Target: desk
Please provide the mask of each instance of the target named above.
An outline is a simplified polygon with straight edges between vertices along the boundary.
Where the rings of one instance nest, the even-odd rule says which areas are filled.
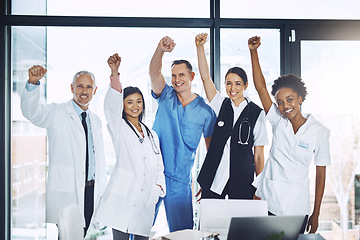
[[[166,239],[175,240],[199,240],[203,239],[205,240],[205,238],[210,240],[212,238],[208,236],[214,235],[212,233],[204,231],[193,230],[187,229],[189,230],[183,230],[170,233],[163,236],[158,237],[153,239],[154,240],[162,240]]]

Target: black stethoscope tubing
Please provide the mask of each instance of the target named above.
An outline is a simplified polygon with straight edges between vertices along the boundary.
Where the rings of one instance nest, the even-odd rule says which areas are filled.
[[[152,145],[153,150],[156,155],[160,154],[160,152],[157,147],[155,143],[153,135],[148,127],[143,123],[139,121],[145,128],[148,136]],[[126,119],[124,119],[125,121],[136,135],[137,136],[140,143],[142,143],[144,142],[144,138],[141,137],[134,128],[132,124]]]

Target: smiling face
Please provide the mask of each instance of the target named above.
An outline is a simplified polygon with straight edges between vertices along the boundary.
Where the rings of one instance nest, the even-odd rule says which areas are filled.
[[[124,111],[126,115],[126,117],[129,121],[133,122],[133,120],[138,121],[139,117],[139,116],[143,111],[143,100],[140,94],[138,93],[134,93],[129,95],[124,99]]]
[[[194,72],[190,72],[185,63],[181,63],[183,64],[177,64],[173,66],[171,71],[172,73],[172,84],[176,92],[181,93],[187,91],[191,91],[191,83],[194,78],[195,73]]]
[[[89,104],[92,99],[93,95],[95,95],[97,88],[95,85],[93,80],[90,75],[86,74],[81,74],[81,75],[77,77],[73,84],[71,84],[71,90],[73,94],[73,99],[76,104],[85,111],[88,107]]]
[[[276,101],[278,108],[282,115],[283,115],[289,119],[290,121],[302,116],[301,114],[300,107],[301,103],[302,105],[302,97],[297,94],[292,88],[288,88],[284,87],[279,89],[275,96]]]
[[[226,91],[226,92],[229,97],[234,103],[238,107],[240,103],[245,100],[243,95],[244,89],[245,91],[248,85],[249,84],[244,84],[244,82],[242,78],[238,75],[234,73],[229,73],[226,77],[225,83]]]

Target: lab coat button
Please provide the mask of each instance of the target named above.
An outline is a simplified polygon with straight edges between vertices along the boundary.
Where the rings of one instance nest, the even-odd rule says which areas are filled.
[[[144,189],[142,187],[141,191],[142,193]]]
[[[135,207],[137,205],[135,204],[132,206]]]

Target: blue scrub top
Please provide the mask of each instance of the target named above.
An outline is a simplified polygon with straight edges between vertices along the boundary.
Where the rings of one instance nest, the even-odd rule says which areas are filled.
[[[191,170],[193,166],[197,147],[202,135],[206,138],[211,136],[216,119],[216,115],[210,106],[206,104],[203,98],[199,96],[187,105],[183,107],[173,87],[166,84],[158,99],[152,91],[152,96],[158,101],[158,107],[153,128],[158,135],[160,142],[160,146],[164,163],[164,172],[166,176],[183,183],[187,184],[191,184]]]

